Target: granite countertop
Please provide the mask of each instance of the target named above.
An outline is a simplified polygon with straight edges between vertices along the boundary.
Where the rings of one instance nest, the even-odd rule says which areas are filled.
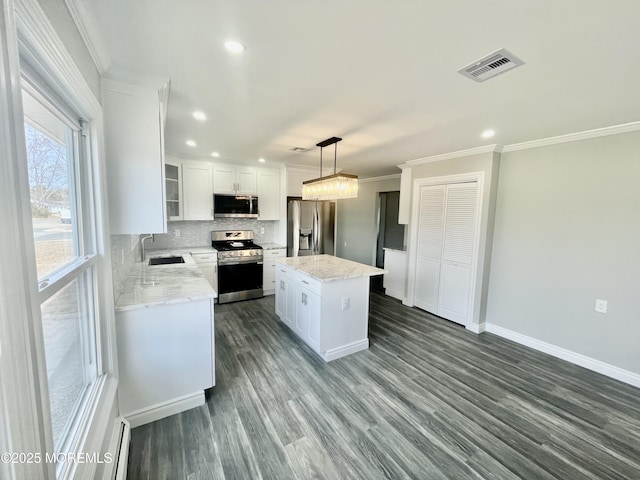
[[[116,311],[132,310],[162,305],[179,303],[216,298],[217,294],[203,275],[191,257],[190,252],[196,253],[195,247],[178,250],[159,250],[147,252],[146,258],[169,256],[183,256],[186,263],[149,266],[148,261],[135,263],[131,268],[125,281],[115,306]],[[207,251],[213,251],[210,246]]]
[[[277,263],[287,265],[320,281],[325,282],[335,281],[366,276],[373,276],[388,273],[385,270],[330,255],[323,254],[323,255],[296,257],[291,257],[278,259]]]
[[[287,247],[286,246],[275,243],[267,242],[268,243],[256,242],[259,245],[265,250],[282,249],[286,249]]]
[[[401,249],[397,248],[383,247],[383,250],[393,251],[402,253],[406,253],[406,249],[404,248]]]

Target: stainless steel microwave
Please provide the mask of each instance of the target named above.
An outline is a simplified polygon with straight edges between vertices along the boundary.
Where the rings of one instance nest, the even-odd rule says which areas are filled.
[[[214,217],[223,218],[257,218],[259,213],[258,204],[258,197],[249,195],[226,195],[214,194]]]

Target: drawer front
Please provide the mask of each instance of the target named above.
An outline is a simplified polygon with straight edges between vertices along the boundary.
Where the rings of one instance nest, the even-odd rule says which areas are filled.
[[[217,254],[191,254],[193,259],[197,264],[202,263],[217,263]]]
[[[286,249],[273,249],[271,250],[263,250],[263,256],[265,260],[273,258],[286,257]]]
[[[303,287],[308,289],[315,293],[320,294],[321,292],[321,284],[323,283],[316,279],[312,278],[305,274],[298,273],[297,280]]]

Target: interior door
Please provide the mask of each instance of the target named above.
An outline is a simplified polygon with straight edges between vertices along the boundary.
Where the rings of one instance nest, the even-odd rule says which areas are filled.
[[[441,272],[437,314],[458,323],[466,324],[469,316],[469,306],[472,266],[473,261],[477,207],[477,182],[453,184],[447,186]]]
[[[444,220],[444,204],[446,189],[446,185],[421,186],[418,226],[418,242],[416,263],[415,292],[414,301],[415,305],[425,310],[435,313],[437,312],[439,291],[442,251]]]
[[[476,219],[478,214],[477,207],[477,182],[422,186],[420,192],[417,254],[416,258],[414,303],[418,307],[455,322],[466,325],[469,317],[472,279],[471,275],[474,258]]]

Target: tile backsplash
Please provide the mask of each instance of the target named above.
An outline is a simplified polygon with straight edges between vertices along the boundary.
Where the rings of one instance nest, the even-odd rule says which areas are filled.
[[[111,257],[113,282],[115,301],[120,293],[127,275],[133,263],[140,261],[141,252],[140,247],[140,235],[110,235],[111,251]]]
[[[273,242],[275,237],[275,226],[277,222],[271,221],[258,221],[254,219],[239,219],[230,218],[226,219],[218,219],[211,221],[186,221],[168,222],[168,234],[155,234],[153,243],[147,240],[146,249],[158,249],[177,248],[203,246],[210,245],[211,241],[210,234],[211,230],[253,230],[255,234],[255,242],[259,244],[262,243]],[[179,230],[179,236],[176,236],[176,230]],[[261,232],[263,228],[264,233]]]

